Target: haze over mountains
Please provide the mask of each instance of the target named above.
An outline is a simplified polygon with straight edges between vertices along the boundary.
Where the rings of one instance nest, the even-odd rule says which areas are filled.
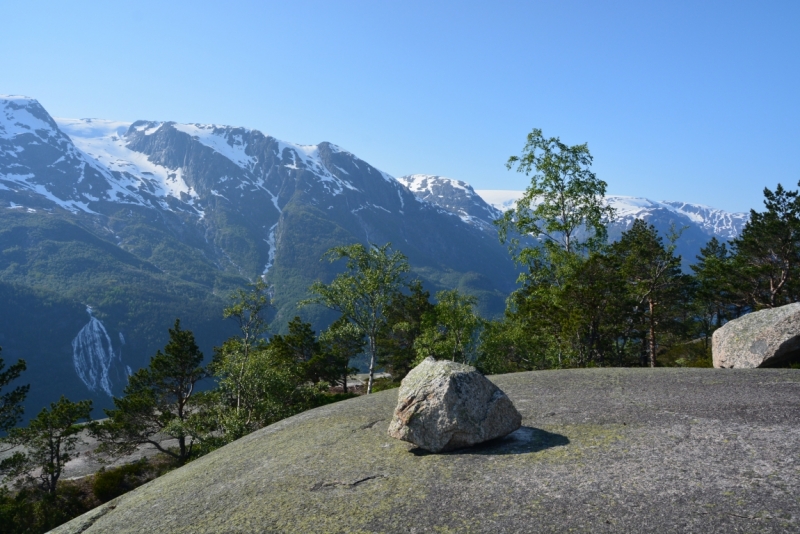
[[[220,317],[228,292],[262,275],[270,283],[276,308],[272,319],[276,331],[298,312],[296,304],[313,280],[329,281],[342,266],[319,261],[330,246],[359,242],[390,243],[409,257],[414,273],[430,291],[456,287],[479,297],[481,313],[490,318],[502,312],[505,298],[515,287],[516,270],[492,225],[503,203],[486,192],[486,201],[466,183],[436,176],[410,175],[396,179],[334,144],[295,145],[247,128],[145,121],[127,123],[96,119],[53,119],[37,101],[26,97],[0,97],[0,291],[6,304],[0,318],[0,342],[6,362],[25,357],[30,367],[24,378],[32,384],[28,415],[64,393],[74,400],[91,397],[99,408],[109,405],[110,395],[120,393],[130,372],[143,366],[167,338],[167,328],[180,316],[184,327],[194,330],[207,357],[234,329]],[[677,202],[657,202],[629,197],[609,197],[619,216],[609,232],[615,238],[638,217],[653,223],[663,233],[672,225],[685,228],[677,249],[689,262],[712,235],[728,240],[739,232],[748,216]],[[299,312],[319,330],[334,317],[324,310],[307,308]]]

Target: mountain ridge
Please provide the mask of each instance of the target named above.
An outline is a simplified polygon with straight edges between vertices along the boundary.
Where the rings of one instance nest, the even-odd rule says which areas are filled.
[[[56,388],[78,398],[83,390],[102,408],[123,388],[128,373],[143,366],[166,339],[166,331],[176,317],[198,333],[198,342],[208,356],[234,329],[220,318],[228,293],[261,276],[269,283],[275,308],[270,313],[273,333],[298,314],[319,330],[335,318],[328,309],[296,307],[313,281],[330,281],[342,266],[319,261],[329,247],[357,242],[382,244],[388,242],[408,256],[413,272],[430,292],[455,288],[478,297],[480,314],[492,318],[503,313],[506,296],[514,289],[517,272],[492,223],[502,212],[465,182],[434,175],[407,175],[396,179],[334,144],[296,145],[247,128],[144,120],[128,122],[99,119],[53,119],[34,98],[0,96],[0,282],[20,306],[22,317],[0,314],[0,333],[6,359],[28,358],[31,381],[57,367],[63,383],[51,391],[32,390],[30,403],[36,408],[57,398]],[[658,203],[633,197],[610,197],[623,217],[608,232],[615,239],[637,216],[654,223],[662,234],[669,228],[687,226],[677,245],[686,269],[712,232],[736,232],[744,221],[719,210],[681,203]],[[54,305],[65,315],[50,328],[51,349],[41,345],[35,324]],[[25,348],[40,347],[33,357]]]
[[[33,389],[29,400],[35,410],[58,397],[57,391],[85,392],[99,408],[109,406],[109,394],[120,394],[128,372],[146,365],[149,356],[164,345],[166,330],[178,316],[185,328],[198,331],[198,342],[208,357],[233,331],[220,317],[228,293],[261,276],[270,284],[275,309],[271,311],[272,332],[280,331],[290,319],[299,314],[318,330],[333,321],[333,313],[323,308],[296,308],[312,281],[330,281],[342,266],[319,261],[329,247],[357,242],[382,244],[389,241],[408,257],[414,273],[430,291],[455,287],[479,297],[480,312],[489,317],[503,312],[505,296],[513,289],[516,271],[503,246],[495,238],[430,204],[419,200],[394,178],[330,142],[297,146],[245,128],[149,121],[122,122],[99,119],[53,119],[35,99],[0,99],[0,283],[10,283],[30,300],[41,294],[45,300],[25,307],[27,330],[16,331],[10,314],[0,315],[0,334],[6,336],[3,357],[29,359],[27,378],[33,383],[58,361],[63,383],[47,391]],[[36,314],[54,298],[65,298],[71,318],[52,337],[53,348],[32,356],[25,351],[36,336]]]

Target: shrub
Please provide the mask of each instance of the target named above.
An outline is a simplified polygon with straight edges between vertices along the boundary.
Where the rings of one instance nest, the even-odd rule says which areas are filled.
[[[108,469],[103,468],[94,475],[92,486],[92,490],[97,499],[104,503],[109,501],[145,483],[154,477],[153,468],[148,463],[146,458],[134,463]]]

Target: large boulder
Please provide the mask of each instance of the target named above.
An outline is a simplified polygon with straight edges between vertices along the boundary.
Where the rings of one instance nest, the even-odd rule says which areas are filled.
[[[447,451],[471,446],[489,440],[502,437],[520,428],[522,418],[507,395],[471,366],[448,361],[437,361],[429,357],[412,370],[402,381],[398,397],[398,403],[388,431],[390,436],[410,442],[423,449],[433,452]]]
[[[793,303],[781,307],[754,312],[729,322],[713,333],[712,342],[713,365],[717,368],[743,368],[772,367],[784,365],[800,357],[800,303]]]

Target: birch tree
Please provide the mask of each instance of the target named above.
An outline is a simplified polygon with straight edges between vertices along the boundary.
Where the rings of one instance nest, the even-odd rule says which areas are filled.
[[[317,281],[310,288],[313,297],[302,302],[303,305],[319,304],[338,312],[363,333],[367,340],[367,352],[370,361],[367,393],[371,393],[374,380],[374,373],[377,361],[377,338],[386,321],[386,314],[396,294],[407,284],[403,275],[410,270],[406,257],[400,252],[391,250],[390,242],[380,247],[371,244],[368,248],[360,244],[334,247],[327,251],[322,258],[331,262],[346,259],[346,270],[338,275],[328,284]]]

